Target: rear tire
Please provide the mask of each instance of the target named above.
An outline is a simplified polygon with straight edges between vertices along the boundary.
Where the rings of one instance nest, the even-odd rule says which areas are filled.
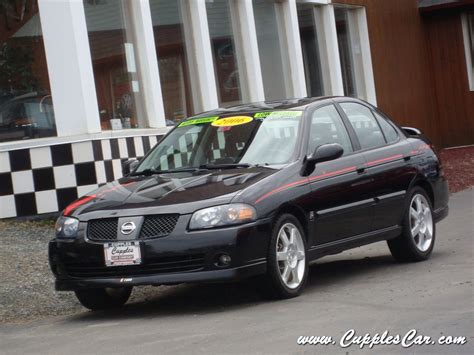
[[[123,306],[128,300],[132,291],[132,287],[126,287],[124,288],[107,288],[87,289],[83,289],[75,291],[75,294],[80,303],[85,307],[91,310],[101,310],[119,308]]]
[[[420,187],[415,187],[410,193],[402,225],[402,232],[400,236],[396,238],[387,241],[390,250],[392,255],[397,261],[406,262],[414,262],[426,260],[430,257],[435,244],[436,226],[433,219],[431,202],[425,190]]]
[[[264,277],[265,294],[271,298],[284,299],[295,297],[300,295],[306,283],[308,274],[308,263],[306,255],[306,237],[303,229],[297,218],[290,214],[281,214],[275,223],[272,232],[267,258],[267,273]]]

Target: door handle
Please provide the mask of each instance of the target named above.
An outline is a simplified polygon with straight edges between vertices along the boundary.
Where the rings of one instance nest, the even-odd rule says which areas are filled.
[[[366,171],[366,167],[364,166],[360,166],[356,168],[357,173],[360,174],[364,173]]]
[[[403,157],[404,161],[408,161],[411,160],[411,156],[409,155],[407,155]]]

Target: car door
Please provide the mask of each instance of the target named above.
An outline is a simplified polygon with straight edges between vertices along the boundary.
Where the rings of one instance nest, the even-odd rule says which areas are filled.
[[[354,102],[341,102],[340,105],[356,134],[363,153],[365,157],[368,175],[371,179],[372,196],[375,202],[374,215],[372,226],[373,231],[391,227],[401,223],[405,204],[405,195],[416,170],[406,162],[410,159],[410,147],[408,142],[400,137],[398,130],[384,117],[367,106]]]
[[[311,207],[315,214],[314,227],[314,235],[315,245],[322,245],[369,232],[372,218],[373,201],[369,187],[370,180],[365,171],[365,160],[363,154],[357,153],[344,123],[335,106],[331,104],[316,109],[311,115],[310,122],[308,149],[307,154],[312,154],[317,146],[327,143],[339,143],[344,149],[343,156],[335,160],[316,164],[315,170],[308,177],[311,189],[310,198]]]

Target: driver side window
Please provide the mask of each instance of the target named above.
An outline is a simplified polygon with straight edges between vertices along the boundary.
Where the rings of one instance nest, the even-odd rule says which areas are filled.
[[[317,109],[312,116],[308,149],[308,154],[312,154],[317,146],[328,143],[338,143],[343,147],[345,155],[353,151],[352,145],[349,136],[341,118],[334,105],[330,105]]]

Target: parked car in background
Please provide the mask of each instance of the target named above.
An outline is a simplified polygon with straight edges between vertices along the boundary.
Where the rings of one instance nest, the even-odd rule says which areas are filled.
[[[44,95],[35,92],[15,97],[5,101],[0,104],[0,142],[47,137],[56,135],[56,131],[53,106],[52,102],[51,95]]]
[[[56,277],[56,290],[73,291],[85,308],[100,309],[121,306],[127,301],[133,286],[228,280],[258,276],[267,293],[278,298],[295,297],[303,291],[308,275],[308,264],[318,258],[377,241],[387,240],[392,255],[400,261],[421,261],[431,256],[436,236],[436,223],[448,214],[448,189],[442,166],[430,142],[416,129],[399,127],[373,106],[360,100],[344,97],[320,97],[241,105],[204,113],[181,122],[172,130],[140,161],[130,161],[123,165],[125,177],[106,185],[69,205],[57,221],[55,239],[49,243],[50,266]]]

